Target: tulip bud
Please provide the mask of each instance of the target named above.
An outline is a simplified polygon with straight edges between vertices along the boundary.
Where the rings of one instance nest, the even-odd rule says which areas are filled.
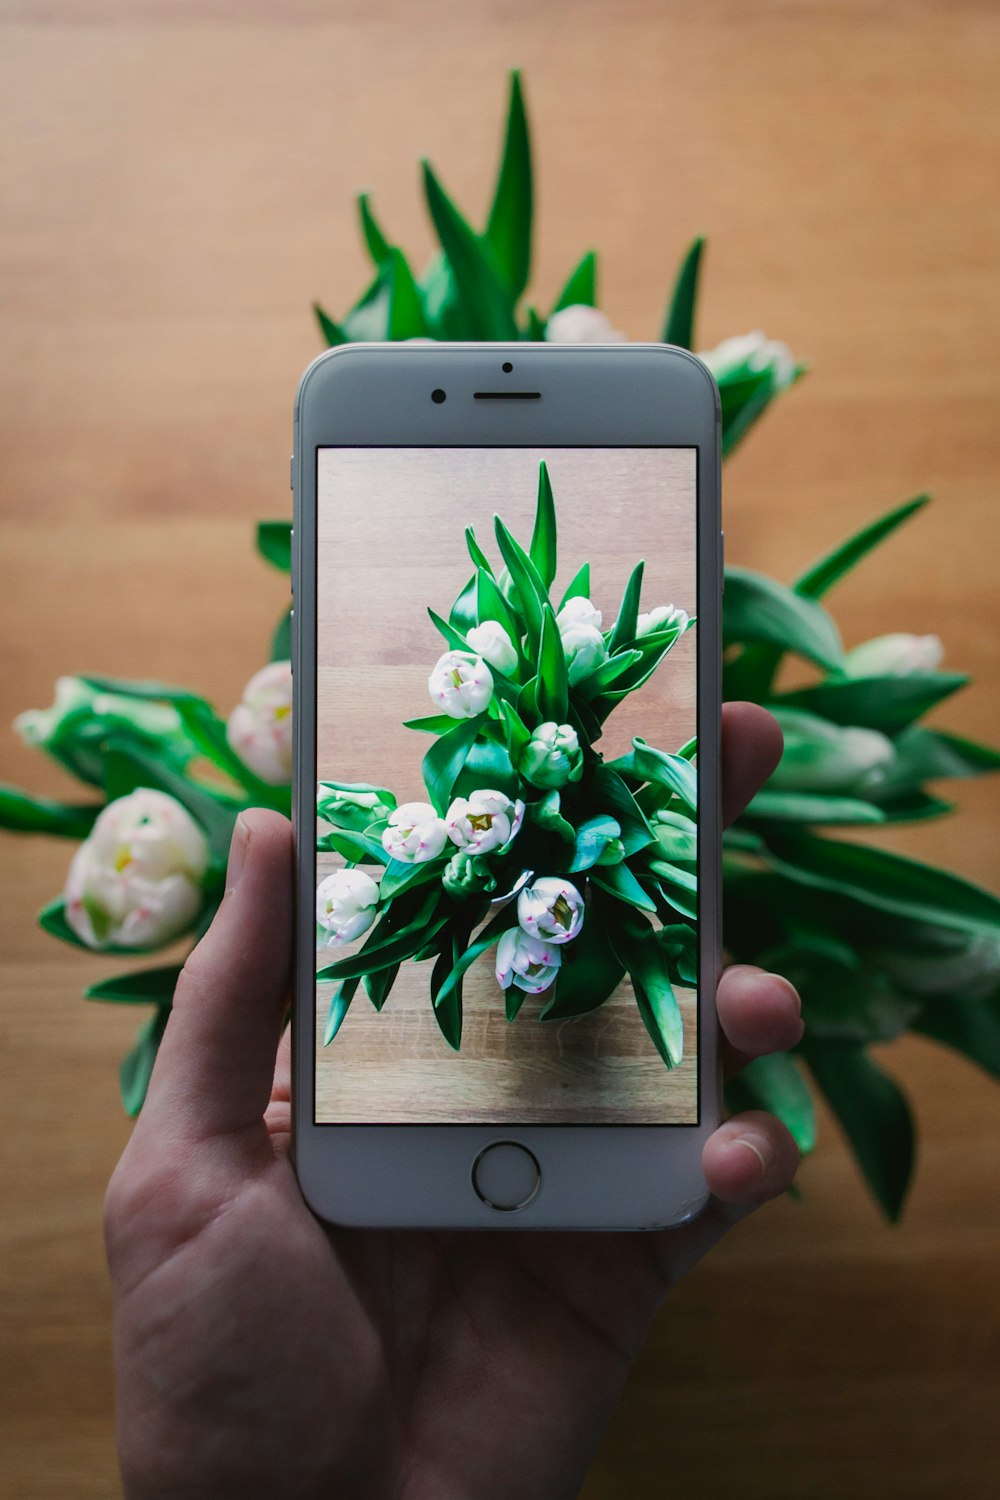
[[[576,730],[570,725],[549,721],[536,728],[518,760],[518,771],[533,786],[543,789],[558,789],[581,778],[583,770],[583,755]]]
[[[75,933],[90,947],[148,948],[165,944],[191,926],[203,905],[202,881],[210,862],[206,836],[183,806],[174,798],[155,789],[141,788],[108,804],[98,816],[87,839],[79,846],[69,868],[64,895],[66,921]]]
[[[570,881],[557,877],[541,877],[521,891],[518,897],[517,911],[520,927],[529,935],[557,945],[569,942],[577,936],[583,924],[584,916],[584,901],[578,889]]]
[[[41,748],[82,780],[98,785],[102,784],[106,739],[120,729],[148,745],[159,757],[183,766],[195,753],[175,706],[98,690],[75,676],[62,676],[55,682],[55,702],[48,710],[25,710],[14,719],[14,728],[27,744]]]
[[[626,336],[614,327],[604,312],[596,308],[582,304],[573,304],[552,314],[546,324],[544,336],[547,342],[570,344],[591,343],[627,342]]]
[[[466,632],[466,638],[473,651],[498,671],[505,675],[510,675],[516,669],[518,661],[518,653],[508,633],[498,621],[487,620]]]
[[[728,338],[712,349],[699,353],[698,357],[707,365],[719,386],[746,378],[766,370],[770,371],[774,388],[779,389],[787,388],[794,376],[796,361],[789,348],[783,343],[767,339],[761,330],[744,335]]]
[[[600,632],[594,625],[578,624],[569,627],[560,634],[567,667],[569,684],[574,685],[592,673],[608,659],[608,649]]]
[[[840,727],[805,711],[776,708],[772,712],[783,730],[784,744],[782,759],[767,785],[768,789],[840,794],[871,791],[885,780],[896,753],[892,742],[878,731],[857,727]]]
[[[408,802],[390,812],[386,827],[382,833],[382,845],[392,858],[405,862],[420,863],[435,858],[443,852],[447,842],[447,831],[444,822],[429,803]]]
[[[921,636],[904,633],[893,633],[871,639],[846,653],[842,669],[845,675],[853,679],[877,676],[899,676],[935,672],[940,665],[944,654],[940,637],[932,634]]]
[[[521,800],[514,801],[502,792],[492,789],[476,789],[469,798],[457,797],[450,805],[445,820],[448,836],[459,849],[471,855],[483,855],[500,849],[511,841],[520,828],[524,813],[524,804]]]
[[[291,779],[292,753],[292,682],[290,661],[271,662],[255,674],[246,685],[241,702],[229,716],[226,733],[230,746],[256,776],[268,785],[288,785]]]
[[[660,632],[676,626],[678,633],[684,633],[690,620],[687,612],[672,605],[660,606],[649,612],[639,614],[636,629],[636,638],[640,639],[655,632]]]
[[[489,863],[485,858],[458,850],[449,861],[442,874],[442,885],[454,898],[461,899],[495,890],[497,883],[496,878],[491,873]]]
[[[678,812],[665,809],[656,809],[648,815],[650,824],[656,836],[660,852],[663,858],[673,864],[694,867],[697,861],[697,825],[692,819]]]
[[[379,897],[379,887],[369,875],[356,868],[342,868],[334,871],[319,883],[316,893],[316,920],[323,933],[323,946],[334,947],[352,942],[370,928],[375,919]]]
[[[549,988],[557,976],[562,960],[560,949],[552,943],[531,936],[519,927],[503,932],[497,946],[495,971],[498,983],[505,991],[512,985],[530,994],[540,993]]]
[[[583,596],[574,596],[563,605],[556,616],[556,623],[561,635],[572,627],[579,625],[591,626],[599,630],[602,623],[602,612],[594,605],[590,599]]]
[[[472,653],[455,650],[444,654],[437,662],[428,680],[430,696],[436,707],[451,717],[458,719],[474,717],[486,708],[493,694],[493,677],[483,658]]]

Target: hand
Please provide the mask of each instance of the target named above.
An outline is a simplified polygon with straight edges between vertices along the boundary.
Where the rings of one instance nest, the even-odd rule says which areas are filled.
[[[279,814],[256,810],[242,816],[234,839],[226,894],[214,922],[185,964],[141,1116],[109,1186],[104,1219],[113,1290],[119,1452],[128,1500],[279,1500],[312,1497],[412,1500],[554,1500],[575,1495],[664,1293],[737,1219],[790,1185],[799,1155],[787,1130],[772,1116],[754,1111],[725,1122],[707,1143],[702,1161],[714,1199],[696,1223],[656,1233],[554,1233],[383,1231],[327,1229],[305,1207],[289,1158],[289,1052],[281,1033],[288,997],[292,873],[290,826]],[[756,1055],[793,1046],[802,1034],[798,997],[786,980],[746,966],[728,969],[718,991],[718,1008],[732,1070]],[[724,813],[731,821],[765,780],[781,755],[780,730],[763,709],[737,703],[724,710]]]

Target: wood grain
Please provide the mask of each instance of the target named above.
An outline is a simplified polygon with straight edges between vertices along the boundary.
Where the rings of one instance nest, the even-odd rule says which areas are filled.
[[[261,660],[286,584],[252,556],[252,523],[286,514],[293,384],[317,345],[307,306],[315,295],[342,313],[369,276],[350,208],[351,192],[368,185],[390,232],[422,261],[431,244],[419,198],[416,156],[426,151],[470,214],[484,210],[508,65],[522,64],[538,143],[539,236],[532,295],[545,308],[585,249],[599,246],[602,303],[630,338],[656,337],[672,269],[693,232],[710,235],[698,346],[756,326],[788,341],[813,367],[728,465],[725,498],[728,556],[786,579],[875,512],[930,486],[936,502],[831,598],[849,645],[888,629],[938,630],[950,665],[979,680],[934,716],[960,733],[1000,739],[995,519],[1000,477],[996,328],[1000,319],[997,71],[1000,19],[992,0],[681,2],[516,0],[502,7],[432,0],[419,11],[396,0],[212,0],[7,0],[0,21],[1,269],[0,723],[47,700],[59,672],[84,669],[189,682],[227,708]],[[918,1106],[920,1172],[902,1226],[888,1231],[864,1194],[835,1127],[822,1115],[820,1149],[802,1171],[803,1203],[783,1202],[752,1218],[670,1297],[585,1486],[585,1500],[691,1494],[702,1500],[990,1500],[995,1488],[993,1417],[1000,1395],[995,1267],[1000,1249],[1000,1100],[994,1082],[929,1043],[911,1039],[880,1055]],[[81,986],[117,968],[57,947],[33,926],[33,913],[60,888],[69,848],[54,841],[4,839],[0,870],[0,1124],[4,1162],[0,1224],[3,1496],[16,1500],[100,1500],[115,1494],[107,1294],[99,1228],[102,1189],[127,1135],[114,1075],[140,1017],[80,1000]],[[1000,831],[995,785],[958,786],[962,816],[886,835],[885,843],[996,885]],[[76,785],[5,732],[0,739],[0,776],[55,795]]]

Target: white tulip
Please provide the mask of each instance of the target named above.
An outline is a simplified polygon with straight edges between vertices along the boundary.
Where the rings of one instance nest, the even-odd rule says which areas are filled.
[[[744,367],[750,375],[770,369],[776,387],[780,389],[790,385],[797,363],[787,344],[767,339],[762,331],[755,332],[726,339],[712,349],[698,354],[699,358],[707,365],[718,383],[738,377]]]
[[[256,673],[247,684],[240,703],[229,716],[226,732],[229,745],[252,772],[262,781],[272,785],[290,784],[292,765],[292,679],[290,661],[277,661],[269,664]]]
[[[379,887],[371,877],[359,869],[340,868],[319,882],[316,893],[316,921],[324,930],[324,946],[333,947],[352,942],[370,928],[376,916],[379,897]]]
[[[466,632],[466,639],[473,650],[491,666],[505,675],[510,675],[518,664],[518,653],[508,633],[497,620],[485,620],[479,625]]]
[[[689,620],[687,612],[672,605],[665,605],[654,608],[651,612],[639,614],[636,629],[636,638],[640,639],[647,635],[665,630],[676,625],[679,634],[686,630]]]
[[[524,813],[524,803],[519,800],[515,801],[500,791],[491,789],[477,789],[468,798],[458,797],[450,804],[445,821],[448,836],[459,849],[470,855],[482,855],[500,848],[509,842],[519,830]]]
[[[605,313],[599,309],[583,304],[573,304],[554,313],[547,321],[544,336],[547,342],[568,344],[626,342],[626,335],[613,326]]]
[[[561,608],[556,616],[556,624],[561,634],[575,625],[589,625],[599,630],[602,624],[602,612],[596,608],[590,599],[582,596],[576,596],[567,601]]]
[[[497,981],[505,991],[512,985],[530,994],[540,993],[549,988],[557,976],[563,957],[558,946],[530,935],[518,927],[505,931],[498,941],[495,969]]]
[[[440,657],[428,679],[428,689],[435,706],[449,716],[458,719],[474,717],[486,708],[493,694],[493,677],[482,656],[473,653],[453,650]]]
[[[76,852],[69,869],[64,894],[66,921],[88,947],[145,948],[164,944],[191,926],[203,903],[202,881],[209,862],[209,847],[203,832],[178,800],[157,790],[141,788],[108,804],[96,820],[90,834]]]
[[[419,863],[435,858],[442,853],[447,842],[447,831],[444,822],[429,803],[409,802],[398,807],[389,814],[387,825],[382,834],[382,845],[391,857],[404,862]]]
[[[906,633],[891,633],[863,643],[846,654],[842,668],[847,677],[899,676],[935,672],[940,665],[943,657],[943,646],[939,636],[932,634],[920,636]]]
[[[600,632],[594,625],[580,624],[571,626],[560,634],[568,671],[568,681],[572,686],[589,675],[608,659],[608,649]]]
[[[520,926],[529,935],[557,945],[569,942],[577,936],[584,921],[584,901],[578,889],[570,881],[557,877],[542,877],[523,889],[518,896],[517,913]]]
[[[883,783],[896,754],[892,741],[879,731],[853,726],[838,726],[802,710],[777,707],[772,711],[782,730],[784,741],[782,757],[768,784],[768,789],[839,794],[871,791]]]

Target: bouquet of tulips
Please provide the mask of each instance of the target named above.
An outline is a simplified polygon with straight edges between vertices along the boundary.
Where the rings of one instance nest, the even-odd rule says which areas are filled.
[[[778,717],[786,737],[782,764],[724,840],[725,942],[730,956],[783,972],[802,994],[805,1037],[794,1053],[757,1060],[726,1088],[732,1106],[771,1109],[786,1122],[804,1152],[815,1144],[812,1085],[825,1095],[872,1191],[890,1219],[901,1212],[914,1162],[915,1127],[906,1096],[869,1050],[911,1030],[958,1051],[1000,1077],[1000,900],[944,870],[844,837],[845,830],[942,817],[953,810],[934,784],[997,770],[1000,752],[921,722],[927,712],[967,684],[963,673],[943,670],[939,638],[897,631],[846,649],[824,599],[839,580],[927,504],[925,494],[892,508],[802,573],[790,586],[734,565],[727,568],[724,604],[724,697],[761,701]],[[133,956],[203,932],[217,908],[231,829],[242,806],[289,807],[291,691],[287,613],[272,638],[271,663],[253,676],[239,704],[223,717],[194,692],[166,685],[91,677],[59,679],[53,709],[19,715],[17,729],[74,773],[91,793],[84,803],[59,802],[0,786],[0,827],[81,841],[62,893],[39,916],[52,935],[90,950]],[[521,81],[514,72],[500,162],[485,226],[473,228],[424,161],[422,185],[440,247],[421,276],[375,218],[367,193],[358,197],[360,228],[375,271],[371,283],[339,321],[313,305],[326,342],[411,339],[597,341],[623,339],[597,305],[597,256],[588,250],[571,271],[546,315],[524,299],[531,268],[534,190],[530,138]],[[779,343],[749,332],[700,353],[720,387],[725,455],[807,368]],[[85,991],[94,1000],[154,1006],[120,1072],[125,1108],[139,1111],[180,966],[172,962],[100,981]],[[659,332],[664,342],[692,349],[704,242],[698,237],[682,257]],[[573,747],[556,717],[523,721],[535,746],[524,766]],[[290,521],[261,522],[256,541],[265,560],[289,571]],[[612,863],[590,865],[587,883],[607,915]],[[393,813],[394,856],[421,828],[386,802],[386,830]],[[652,760],[622,778],[640,806]],[[792,659],[810,679],[790,690],[778,686],[781,669]],[[668,864],[685,867],[668,838]],[[678,883],[662,911],[677,910]],[[329,811],[342,789],[327,788]],[[685,978],[679,955],[671,974]]]
[[[503,567],[495,572],[471,527],[465,536],[475,571],[445,617],[428,611],[447,648],[427,679],[434,714],[407,721],[406,728],[434,736],[421,764],[429,801],[398,804],[390,789],[322,781],[316,810],[329,829],[319,837],[318,849],[341,856],[345,863],[320,881],[316,895],[319,954],[373,931],[359,952],[318,968],[318,980],[336,980],[324,1040],[333,1039],[362,980],[374,1006],[382,1008],[402,963],[434,959],[429,988],[434,1014],[445,1039],[457,1050],[462,1036],[462,979],[475,960],[495,946],[495,972],[512,1022],[528,994],[549,993],[539,1018],[567,1019],[592,1011],[608,999],[628,971],[642,1021],[668,1068],[682,1060],[683,1028],[673,986],[697,982],[696,743],[667,754],[637,737],[629,754],[606,762],[594,747],[612,710],[649,680],[694,621],[672,603],[641,612],[642,560],[631,571],[615,621],[602,631],[603,613],[592,601],[590,564],[582,563],[557,606],[548,595],[556,575],[557,523],[551,481],[541,462],[533,533],[526,551],[497,516],[494,529]],[[381,866],[378,883],[360,866]]]

